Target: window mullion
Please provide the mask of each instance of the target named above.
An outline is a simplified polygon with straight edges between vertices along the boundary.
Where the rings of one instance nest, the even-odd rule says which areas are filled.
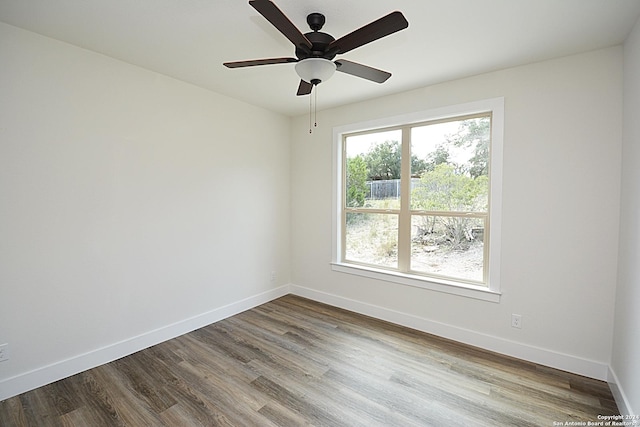
[[[411,182],[411,154],[410,127],[403,127],[402,131],[401,156],[401,200],[400,213],[398,221],[398,267],[401,272],[408,272],[410,268],[411,234],[410,200]]]
[[[346,207],[346,197],[347,191],[346,187],[347,177],[347,156],[346,137],[342,136],[341,145],[342,154],[341,158],[342,164],[340,169],[341,173],[342,191],[340,203],[341,204],[340,211],[341,216],[340,221],[341,221],[340,242],[340,259],[341,261],[346,259],[346,236],[347,232],[346,223],[347,214]]]

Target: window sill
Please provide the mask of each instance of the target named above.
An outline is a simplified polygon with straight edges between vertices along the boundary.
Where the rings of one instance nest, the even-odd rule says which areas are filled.
[[[445,293],[497,303],[500,301],[500,293],[484,287],[457,282],[419,276],[355,265],[342,263],[332,263],[332,270],[339,272],[361,276],[383,281],[396,283]]]

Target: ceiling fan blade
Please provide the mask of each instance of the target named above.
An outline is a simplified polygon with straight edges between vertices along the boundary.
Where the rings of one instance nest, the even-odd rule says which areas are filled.
[[[337,54],[341,54],[391,34],[408,27],[408,22],[400,11],[395,11],[352,32],[330,43],[326,51],[334,52]]]
[[[230,62],[226,62],[222,64],[229,68],[237,68],[255,66],[275,64],[289,63],[299,61],[295,58],[283,57],[281,58],[274,58],[251,60],[240,61]]]
[[[298,96],[311,94],[310,93],[312,92],[313,85],[303,80],[300,80],[300,82],[297,93]]]
[[[248,2],[255,9],[288,39],[297,47],[310,51],[312,44],[306,37],[284,14],[274,3],[268,0],[253,0]]]
[[[335,61],[337,71],[363,78],[374,82],[381,83],[385,82],[391,75],[391,73],[353,62],[342,59]]]

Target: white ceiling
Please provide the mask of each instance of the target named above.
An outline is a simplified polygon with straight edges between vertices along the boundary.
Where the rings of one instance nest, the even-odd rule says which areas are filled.
[[[302,32],[309,32],[305,17],[312,12],[322,12],[328,21],[322,30],[337,38],[394,10],[401,10],[409,22],[409,28],[354,50],[340,57],[392,72],[393,76],[382,85],[341,73],[319,86],[318,105],[320,109],[399,92],[449,80],[537,61],[610,46],[622,43],[640,15],[640,0],[275,0],[276,4]],[[226,61],[289,56],[295,56],[292,44],[244,0],[0,0],[0,21],[88,49],[287,115],[305,114],[309,107],[308,97],[295,96],[299,80],[292,64],[273,65],[229,70],[221,64]]]

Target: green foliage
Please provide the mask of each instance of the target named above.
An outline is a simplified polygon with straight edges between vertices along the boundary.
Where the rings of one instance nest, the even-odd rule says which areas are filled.
[[[411,155],[411,177],[420,177],[425,171],[429,169],[428,162],[422,159],[420,159],[415,155]]]
[[[458,132],[448,138],[447,142],[457,147],[472,148],[473,146],[474,154],[469,161],[469,166],[468,173],[475,178],[483,175],[488,176],[489,156],[490,128],[491,121],[489,117],[481,117],[481,118],[465,120],[461,122]]]
[[[368,180],[385,180],[400,179],[401,175],[401,144],[397,141],[386,141],[375,146],[365,155],[365,160],[369,173]],[[427,162],[412,154],[411,159],[411,170],[413,176],[418,176],[428,168]]]
[[[441,144],[437,146],[436,150],[428,154],[424,162],[425,167],[424,167],[423,171],[434,171],[435,167],[441,164],[445,164],[449,163],[450,159],[450,154],[448,150],[444,145]]]
[[[481,176],[488,176],[489,158],[490,128],[490,117],[481,117],[460,121],[458,130],[453,134],[447,136],[445,141],[439,144],[434,151],[428,154],[424,160],[424,166],[423,171],[433,171],[435,167],[441,164],[451,164],[456,166],[458,172],[468,174],[474,178]],[[456,164],[451,157],[451,150],[455,148],[463,148],[467,150],[473,150],[473,154],[466,164]],[[413,172],[420,169],[412,168]]]
[[[369,180],[388,180],[400,178],[401,160],[401,150],[399,141],[387,141],[376,145],[366,154],[365,159],[369,173]]]
[[[424,173],[420,179],[419,185],[412,191],[412,208],[433,211],[456,211],[461,212],[470,211],[474,212],[486,211],[488,203],[488,177],[483,175],[475,178],[465,174],[457,173],[454,164],[441,163],[432,170]]]
[[[359,155],[355,157],[347,159],[347,185],[346,204],[350,207],[360,207],[364,206],[365,200],[367,193],[367,186],[366,182],[368,177],[368,171],[367,166],[362,156]]]
[[[454,165],[442,163],[435,166],[433,170],[423,174],[419,183],[412,192],[412,208],[430,211],[471,212],[486,212],[488,205],[488,177],[484,175],[474,178],[467,174],[458,172]],[[471,236],[471,230],[473,219],[469,218],[453,216],[432,216],[423,218],[423,233],[432,233],[437,229],[442,229],[454,249],[466,249]]]

